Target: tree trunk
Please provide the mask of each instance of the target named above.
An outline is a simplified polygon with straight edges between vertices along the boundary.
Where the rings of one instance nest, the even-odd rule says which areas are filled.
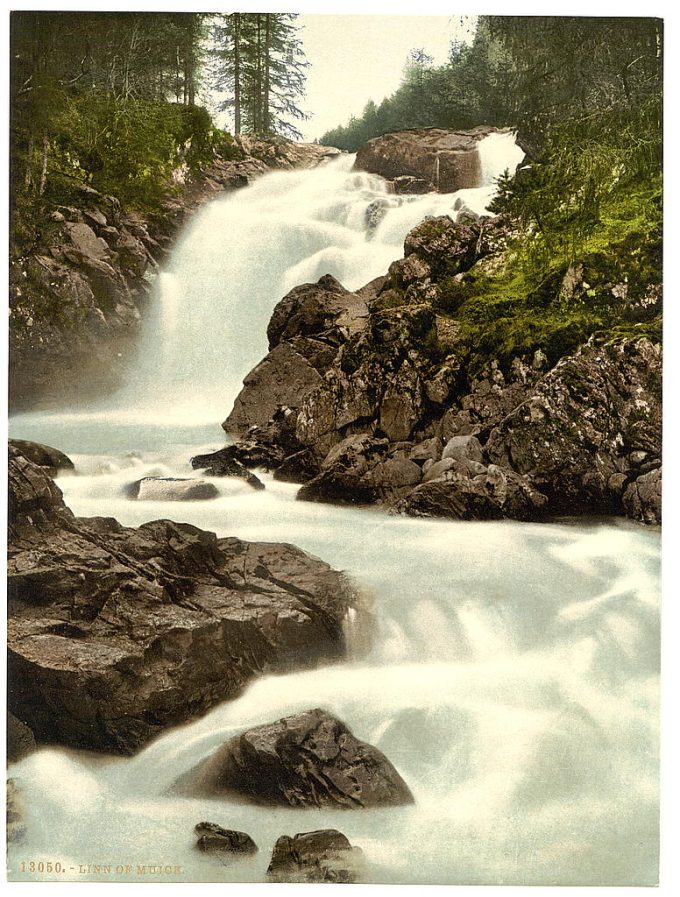
[[[240,82],[241,76],[241,21],[239,12],[234,14],[234,119],[234,131],[235,135],[239,135],[241,131],[241,86]]]
[[[34,149],[34,138],[32,134],[29,138],[25,173],[24,180],[24,186],[25,192],[29,192],[33,182],[33,176],[32,172]]]
[[[264,61],[264,79],[263,90],[262,113],[263,120],[262,124],[262,128],[265,135],[269,134],[270,130],[270,56],[271,30],[271,14],[265,14],[265,39],[263,59]]]
[[[39,189],[39,195],[43,196],[46,185],[48,168],[49,144],[49,140],[47,134],[44,133],[42,141],[42,158],[41,173]]]

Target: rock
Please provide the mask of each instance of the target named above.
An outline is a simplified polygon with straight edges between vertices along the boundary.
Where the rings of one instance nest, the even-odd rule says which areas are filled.
[[[219,497],[219,490],[212,484],[201,480],[148,476],[140,479],[126,486],[126,494],[131,498],[141,501],[192,501],[213,499]]]
[[[52,447],[26,440],[10,439],[8,443],[11,451],[17,452],[39,466],[45,468],[47,474],[51,477],[56,476],[58,471],[69,470],[73,471],[75,467],[70,458],[59,450]]]
[[[442,459],[467,460],[478,462],[482,462],[483,458],[483,454],[481,444],[475,435],[453,436],[447,443],[442,453]]]
[[[109,247],[104,240],[98,237],[89,225],[83,222],[67,223],[66,230],[72,243],[76,250],[85,256],[99,260],[108,260],[110,257]]]
[[[492,465],[487,468],[475,461],[447,458],[431,466],[425,475],[422,484],[414,489],[396,505],[395,510],[399,513],[415,516],[440,517],[465,520],[479,520],[507,518],[523,520],[535,520],[544,516],[548,501],[546,496],[537,490],[529,478],[519,476],[513,471]]]
[[[415,462],[402,458],[391,458],[383,462],[378,463],[366,477],[381,490],[383,497],[388,498],[411,488],[421,482],[422,474],[421,468]]]
[[[314,453],[311,449],[304,449],[286,457],[276,469],[274,473],[274,479],[278,481],[298,483],[305,483],[317,476],[320,472],[319,462]]]
[[[520,474],[529,476],[540,490],[548,495],[554,513],[610,512],[621,509],[620,495],[609,486],[613,474],[620,472],[620,463],[630,452],[647,451],[659,457],[661,444],[661,350],[647,339],[621,339],[605,342],[592,339],[572,356],[564,358],[524,393],[524,400],[491,431],[484,450],[491,460]]]
[[[365,327],[368,311],[365,299],[359,295],[348,291],[331,275],[325,275],[315,284],[308,283],[294,288],[275,306],[267,331],[270,351],[284,340],[290,340],[297,336],[323,336],[324,340],[339,345],[352,334],[358,332]]]
[[[236,399],[232,411],[222,425],[226,432],[244,436],[251,425],[264,425],[272,417],[278,406],[283,405],[298,409],[307,395],[322,383],[321,376],[304,356],[300,354],[287,342],[281,342],[245,377],[243,388]]]
[[[208,475],[219,477],[235,477],[243,479],[253,488],[257,490],[263,490],[265,486],[258,477],[247,469],[235,456],[238,449],[234,446],[229,446],[225,448],[212,453],[192,457],[190,462],[193,469],[204,469]]]
[[[180,781],[181,788],[189,793],[210,795],[233,794],[263,805],[305,806],[358,808],[403,805],[414,801],[406,784],[385,756],[374,747],[355,738],[343,723],[321,709],[315,709],[254,728],[232,738],[203,763]]]
[[[433,191],[435,189],[430,181],[421,178],[405,175],[392,178],[392,185],[393,189],[396,194],[424,194]]]
[[[11,713],[7,711],[7,760],[11,763],[17,762],[32,752],[37,747],[33,733],[30,728]]]
[[[25,530],[31,530],[39,527],[59,513],[65,510],[62,493],[46,472],[46,468],[37,466],[9,443],[8,486],[9,537],[19,535]]]
[[[177,725],[238,694],[247,682],[263,672],[311,666],[344,656],[343,621],[356,596],[347,578],[291,545],[246,542],[233,538],[220,539],[193,526],[162,520],[129,529],[108,518],[75,518],[63,503],[62,496],[40,468],[21,456],[10,459],[10,538],[8,562],[8,710],[31,728],[37,741],[124,754],[132,753],[168,726]]]
[[[436,128],[414,129],[386,134],[368,141],[357,152],[355,167],[388,178],[398,178],[406,175],[432,183],[439,192],[445,193],[480,186],[481,166],[477,147],[479,140],[499,129],[479,127],[469,131],[455,131]]]
[[[358,877],[361,852],[352,846],[344,834],[334,829],[328,829],[297,834],[293,837],[281,836],[276,842],[266,875],[275,881],[354,883]]]
[[[369,503],[375,501],[380,495],[380,488],[368,475],[385,456],[389,444],[387,439],[376,439],[366,434],[360,434],[346,438],[332,448],[321,464],[321,473],[300,488],[297,496],[298,500],[349,503]]]
[[[258,851],[257,846],[251,837],[246,833],[234,830],[225,829],[214,823],[202,822],[195,826],[195,832],[199,836],[196,845],[198,849],[204,852],[226,853],[252,855]]]
[[[24,839],[26,832],[24,799],[21,789],[14,779],[7,779],[6,788],[7,799],[6,806],[6,838],[8,843],[18,843]]]
[[[627,514],[632,518],[648,524],[661,525],[662,517],[662,478],[661,467],[640,476],[626,488],[623,498],[623,504]]]

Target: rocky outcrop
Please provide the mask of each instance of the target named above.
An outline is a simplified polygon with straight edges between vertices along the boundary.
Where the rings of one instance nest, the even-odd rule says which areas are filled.
[[[10,459],[10,539],[8,563],[8,709],[31,728],[37,741],[131,754],[164,728],[182,722],[237,694],[250,679],[263,671],[313,665],[343,656],[345,648],[342,623],[355,594],[347,578],[293,546],[217,537],[192,526],[159,519],[133,530],[109,518],[77,518],[65,507],[61,493],[44,471],[16,451]]]
[[[304,483],[297,496],[302,500],[382,504],[399,513],[460,519],[541,519],[549,515],[588,513],[626,514],[644,522],[660,522],[661,347],[646,337],[595,337],[552,365],[542,350],[502,363],[494,358],[470,372],[465,364],[469,356],[453,313],[441,314],[442,295],[451,307],[462,279],[477,265],[489,271],[506,246],[508,224],[500,218],[455,221],[446,216],[424,220],[405,237],[405,258],[391,264],[388,276],[351,295],[329,278],[293,290],[276,308],[269,330],[273,352],[294,351],[302,338],[331,350],[315,368],[316,382],[287,383],[286,408],[278,408],[271,419],[247,430],[245,438],[228,449],[246,466],[267,466],[277,477]],[[239,405],[239,431],[245,431],[249,415],[240,413],[251,402],[265,408],[266,396],[247,384]],[[366,310],[352,316],[352,326],[338,326],[354,296],[361,296]]]
[[[67,455],[55,448],[26,440],[10,439],[9,444],[10,453],[18,453],[45,470],[48,476],[52,477],[56,476],[58,472],[67,470],[72,472],[75,468],[73,462]]]
[[[195,826],[194,830],[198,837],[195,847],[202,852],[222,854],[243,855],[252,855],[258,851],[257,845],[247,833],[233,830],[225,829],[214,823],[202,822]]]
[[[184,167],[176,172],[166,198],[154,214],[145,215],[122,207],[116,197],[102,194],[86,184],[74,185],[71,204],[45,208],[36,239],[30,246],[23,244],[19,227],[14,230],[10,263],[10,403],[17,408],[72,395],[79,397],[109,392],[121,382],[145,307],[156,268],[166,257],[182,224],[197,207],[220,193],[246,186],[251,180],[272,169],[310,168],[339,152],[332,148],[277,139],[265,141],[243,137],[237,143],[233,160],[218,158],[196,175]]]
[[[7,726],[6,730],[7,738],[7,759],[8,763],[17,762],[32,752],[36,747],[34,735],[28,726],[8,711],[7,716]]]
[[[274,881],[283,882],[332,883],[355,883],[359,875],[362,853],[358,848],[353,847],[345,835],[334,828],[297,834],[291,838],[284,835],[277,840],[267,872],[267,876]]]
[[[227,741],[219,750],[179,782],[181,789],[193,794],[235,794],[259,804],[272,805],[358,808],[402,805],[414,801],[407,785],[384,755],[374,747],[355,738],[342,722],[319,708],[249,730]]]
[[[355,167],[361,170],[380,175],[388,179],[395,179],[395,192],[425,192],[429,189],[445,193],[480,186],[481,176],[481,165],[477,146],[480,140],[498,129],[481,126],[469,131],[456,131],[437,128],[412,129],[386,134],[368,141],[357,152]]]

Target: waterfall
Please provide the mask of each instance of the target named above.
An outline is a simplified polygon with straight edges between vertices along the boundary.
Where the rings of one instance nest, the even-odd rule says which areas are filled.
[[[354,156],[346,155],[312,171],[268,174],[244,189],[215,200],[197,213],[177,246],[167,270],[157,280],[154,307],[141,336],[138,357],[129,374],[129,384],[116,401],[125,406],[142,401],[151,415],[224,419],[240,387],[242,378],[267,352],[266,329],[274,305],[292,287],[330,273],[351,290],[386,272],[390,263],[403,255],[403,241],[408,231],[427,215],[453,214],[456,198],[463,195],[466,205],[482,213],[492,195],[494,178],[514,162],[518,152],[511,134],[493,135],[479,142],[484,182],[480,188],[448,195],[392,196],[383,178],[353,170]],[[376,201],[382,206],[383,217],[372,234],[367,231],[366,210]]]
[[[74,750],[43,748],[9,769],[26,805],[26,836],[9,849],[10,879],[102,881],[86,864],[111,864],[110,881],[144,880],[115,871],[120,863],[181,866],[181,876],[156,874],[154,881],[263,881],[274,842],[281,835],[328,827],[340,828],[363,852],[367,880],[380,883],[646,885],[656,882],[658,833],[658,656],[659,534],[626,521],[582,521],[571,525],[420,520],[295,500],[297,487],[261,473],[266,490],[254,492],[241,480],[215,478],[220,497],[186,504],[128,499],[125,486],[144,475],[191,477],[190,456],[225,442],[218,423],[227,415],[244,375],[266,353],[266,326],[275,303],[292,287],[330,272],[351,289],[362,286],[402,255],[405,234],[426,215],[455,215],[461,205],[482,212],[493,194],[495,177],[522,160],[511,133],[499,133],[479,142],[483,185],[448,195],[394,196],[381,178],[354,171],[351,155],[312,171],[271,174],[202,208],[188,225],[160,277],[126,387],[106,402],[55,412],[17,415],[10,423],[12,435],[44,442],[70,452],[77,474],[58,477],[66,504],[79,516],[112,516],[128,527],[169,517],[224,536],[294,543],[355,578],[366,604],[343,621],[348,661],[325,668],[258,678],[236,699],[162,735],[133,758],[104,758]],[[172,783],[237,732],[319,705],[388,755],[415,795],[413,806],[344,812],[264,807],[171,794]],[[260,853],[234,863],[194,850],[193,826],[203,819],[250,833]],[[367,212],[378,202],[380,221]]]

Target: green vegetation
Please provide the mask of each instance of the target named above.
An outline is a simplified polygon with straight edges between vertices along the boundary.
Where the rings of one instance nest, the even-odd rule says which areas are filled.
[[[465,352],[473,370],[492,357],[506,363],[518,355],[527,357],[540,348],[552,363],[598,331],[613,335],[636,332],[660,338],[660,309],[662,197],[661,170],[662,126],[662,22],[651,18],[602,18],[501,16],[480,18],[472,45],[452,47],[449,64],[434,68],[424,50],[415,51],[400,88],[378,106],[369,103],[363,116],[321,138],[351,151],[368,138],[400,128],[430,126],[466,128],[482,124],[517,127],[530,157],[522,172],[501,177],[493,210],[509,220],[513,236],[502,256],[482,261],[461,277],[444,270],[435,272],[439,285],[438,314],[455,319],[455,350]]]
[[[264,135],[286,132],[288,118],[301,116],[293,101],[302,88],[304,61],[292,15],[240,15],[240,40],[228,42],[224,29],[236,16],[211,16],[195,13],[115,13],[13,12],[11,19],[11,135],[13,232],[20,241],[30,240],[32,229],[51,206],[69,203],[81,183],[114,195],[128,206],[153,213],[173,186],[172,174],[181,166],[194,171],[211,162],[216,153],[226,159],[242,155],[230,134],[215,127],[208,111],[196,103],[202,83],[217,77],[206,61],[210,38],[217,41],[221,90],[227,89],[231,65],[231,98],[224,102],[234,108],[234,90],[244,105],[237,129]],[[234,57],[239,75],[233,78]]]

